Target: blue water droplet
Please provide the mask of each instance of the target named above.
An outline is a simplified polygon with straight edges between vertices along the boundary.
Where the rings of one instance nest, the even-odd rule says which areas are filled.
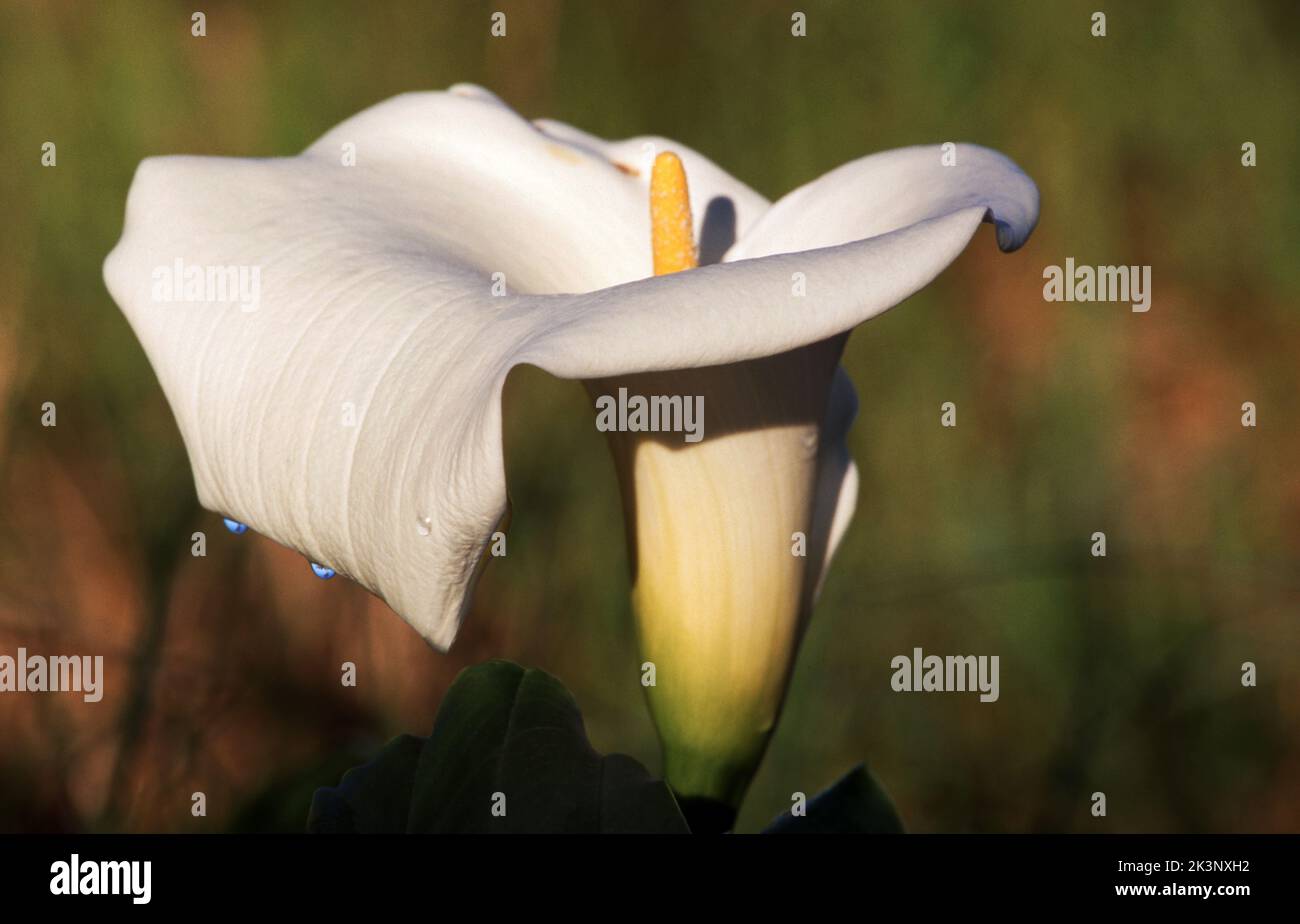
[[[335,576],[335,570],[327,566],[319,564],[315,562],[311,562],[311,567],[316,576],[322,579],[329,579]]]
[[[232,534],[241,534],[246,533],[248,526],[236,520],[224,516],[223,521],[225,526]]]

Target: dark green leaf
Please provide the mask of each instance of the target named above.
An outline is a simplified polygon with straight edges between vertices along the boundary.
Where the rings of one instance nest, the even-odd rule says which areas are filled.
[[[508,832],[688,832],[670,789],[629,756],[602,756],[590,746],[577,704],[559,681],[544,672],[497,660],[464,670],[445,697],[429,739],[398,738],[375,762],[348,772],[338,788],[318,791],[312,803],[310,831],[407,831],[413,833]]]
[[[685,824],[666,785],[652,778],[634,759],[619,755],[603,757],[590,746],[577,704],[559,681],[546,673],[500,660],[465,670],[448,693],[420,761],[408,829],[421,832],[531,832],[686,831]]]
[[[318,789],[313,796],[307,827],[309,833],[401,833],[405,832],[412,789],[418,760],[426,739],[404,734],[390,741],[371,763],[348,770],[337,787]]]
[[[670,790],[663,782],[652,777],[640,763],[627,755],[613,754],[602,757],[601,822],[600,829],[602,833],[689,833],[689,829]]]
[[[831,787],[808,802],[805,815],[801,817],[786,813],[779,816],[763,833],[903,833],[903,825],[889,798],[864,765],[859,765]]]

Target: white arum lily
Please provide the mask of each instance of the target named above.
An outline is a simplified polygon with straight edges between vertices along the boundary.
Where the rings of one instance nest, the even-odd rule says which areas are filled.
[[[961,252],[982,221],[992,221],[1002,250],[1020,247],[1036,222],[1038,196],[1033,182],[1003,155],[976,146],[957,146],[957,166],[942,166],[939,145],[889,151],[849,163],[772,204],[689,148],[654,137],[609,143],[556,123],[526,121],[485,90],[459,85],[449,91],[398,96],[348,119],[295,158],[243,159],[178,156],[145,160],[132,183],[122,239],[104,264],[107,285],[138,336],[171,404],[191,460],[200,502],[351,578],[376,593],[435,646],[447,648],[457,632],[484,551],[507,511],[500,398],[506,374],[524,362],[585,383],[592,394],[704,396],[704,439],[687,444],[680,433],[611,433],[627,514],[640,642],[657,673],[649,700],[664,743],[667,777],[680,793],[737,804],[777,718],[799,636],[828,562],[854,509],[857,478],[843,441],[855,408],[854,390],[837,363],[848,331],[924,287]],[[216,285],[233,268],[261,281],[255,306]],[[177,265],[185,270],[170,294],[158,284]]]

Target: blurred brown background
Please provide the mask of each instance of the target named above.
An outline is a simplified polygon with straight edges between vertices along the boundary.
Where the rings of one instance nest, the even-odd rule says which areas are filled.
[[[988,229],[932,287],[854,334],[845,357],[863,404],[850,441],[863,475],[859,507],[807,637],[783,720],[741,819],[753,828],[865,758],[914,830],[1267,831],[1300,829],[1300,333],[1299,6],[1286,2],[1108,3],[1108,36],[1090,35],[1092,3],[588,2],[303,3],[3,3],[0,7],[0,186],[5,214],[0,280],[0,653],[104,654],[108,691],[97,705],[71,695],[0,695],[0,830],[301,830],[310,794],[399,732],[427,733],[441,695],[461,667],[496,655],[555,672],[579,699],[595,745],[659,763],[639,683],[614,472],[581,388],[527,369],[508,385],[506,434],[513,513],[508,556],[488,568],[464,632],[450,655],[437,655],[383,605],[344,580],[318,581],[299,557],[251,533],[235,538],[197,504],[180,436],[143,353],[102,285],[99,266],[118,235],[133,168],[148,154],[289,155],[358,110],[398,92],[478,81],[531,117],[553,116],[610,138],[652,132],[682,139],[773,198],[853,157],[904,144],[970,140],[1005,151],[1040,184],[1043,219],[1024,250],[1001,256]],[[892,694],[889,660],[918,646],[929,652],[1001,655],[1001,700]],[[1151,264],[1155,297],[1147,315],[1116,304],[1044,303],[1042,268],[1071,256],[1083,264]],[[958,429],[938,427],[941,402],[959,405]],[[508,13],[507,38],[488,37],[492,11]],[[1108,533],[1108,558],[1088,556],[1093,531]],[[807,12],[808,36],[790,37],[791,10]],[[1091,818],[1089,795],[1107,792],[1109,816]],[[358,664],[358,688],[339,685],[342,661]],[[1259,427],[1241,427],[1241,402],[1258,404]],[[208,557],[190,556],[192,531],[207,532]],[[191,792],[207,793],[208,817],[190,816]],[[207,13],[207,37],[189,35],[193,9]],[[1258,664],[1259,687],[1240,685],[1244,660]],[[58,167],[39,165],[46,140],[58,143]],[[58,427],[39,425],[44,401],[57,403]],[[1240,165],[1242,142],[1258,145],[1258,167]]]

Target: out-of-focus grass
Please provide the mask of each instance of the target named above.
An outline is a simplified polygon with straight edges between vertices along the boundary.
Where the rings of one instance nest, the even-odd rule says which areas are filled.
[[[1043,221],[1024,251],[1000,256],[985,229],[954,267],[921,295],[856,332],[845,355],[863,404],[850,443],[863,473],[859,507],[809,631],[784,716],[741,821],[749,829],[866,758],[915,830],[1294,830],[1300,822],[1300,479],[1296,405],[1300,327],[1297,11],[1293,4],[1150,3],[1109,10],[1108,37],[1092,38],[1085,3],[806,3],[808,37],[790,37],[788,3],[504,2],[206,4],[208,37],[190,37],[190,6],[141,2],[7,4],[0,8],[0,187],[7,221],[0,258],[0,647],[105,654],[110,677],[102,704],[35,696],[0,698],[0,829],[298,827],[310,790],[392,733],[426,732],[441,694],[460,666],[497,655],[556,672],[577,695],[596,745],[658,761],[640,692],[614,475],[581,388],[526,369],[507,388],[507,449],[514,512],[508,558],[491,563],[457,649],[439,656],[359,588],[314,580],[298,557],[250,534],[236,540],[196,506],[184,449],[144,355],[100,282],[135,164],[149,154],[289,155],[353,112],[400,91],[479,81],[531,116],[553,116],[609,137],[653,132],[683,139],[773,198],[846,160],[889,146],[967,139],[1006,151],[1038,181]],[[926,652],[1000,654],[1002,699],[892,694],[889,658],[921,646]],[[1152,264],[1153,310],[1041,301],[1042,268],[1073,256],[1081,263]],[[958,403],[958,429],[937,426],[941,401]],[[488,38],[488,15],[507,12],[508,38]],[[341,661],[358,664],[360,687],[339,687]],[[192,530],[207,531],[208,558],[189,557]],[[1260,406],[1259,429],[1240,428],[1240,404]],[[1087,556],[1094,530],[1109,535],[1107,559]],[[1242,661],[1259,665],[1259,688],[1240,687]],[[38,426],[43,401],[58,403],[58,428]],[[1109,817],[1091,818],[1089,796],[1106,791]],[[208,793],[209,817],[191,817],[190,794]],[[1260,166],[1240,167],[1240,145],[1256,142]],[[58,167],[39,166],[45,140],[58,143]]]

